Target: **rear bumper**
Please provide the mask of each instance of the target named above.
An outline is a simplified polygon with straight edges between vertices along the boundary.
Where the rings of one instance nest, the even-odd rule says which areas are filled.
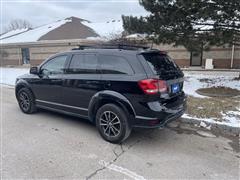
[[[184,95],[183,97],[178,100],[178,101],[173,103],[173,104],[177,104],[176,106],[172,106],[167,108],[168,105],[162,106],[160,107],[162,108],[158,110],[160,111],[153,110],[149,110],[149,113],[146,115],[152,115],[150,116],[136,116],[132,124],[132,127],[147,128],[159,128],[163,127],[167,124],[179,118],[183,115],[186,110],[187,106],[186,105],[186,96]],[[164,108],[161,107],[166,107]]]

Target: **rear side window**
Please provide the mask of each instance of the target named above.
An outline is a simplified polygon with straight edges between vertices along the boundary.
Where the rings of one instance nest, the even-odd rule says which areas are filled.
[[[166,76],[169,75],[180,75],[182,74],[179,68],[170,57],[165,54],[157,53],[144,53],[142,54],[144,58],[147,62],[154,73],[154,74]]]
[[[95,54],[75,54],[77,55],[73,55],[73,56],[70,63],[69,67],[68,72],[72,73],[83,74],[92,74],[96,73],[97,66],[98,62],[97,57]]]
[[[129,63],[128,62],[125,58],[119,56],[105,55],[100,55],[99,57],[99,61],[101,72],[104,74],[125,74],[130,75],[134,74],[133,70]]]

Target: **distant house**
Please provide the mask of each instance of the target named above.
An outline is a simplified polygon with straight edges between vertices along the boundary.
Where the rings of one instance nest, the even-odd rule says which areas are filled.
[[[185,68],[205,69],[209,68],[210,69],[240,69],[240,47],[238,46],[230,46],[226,45],[221,47],[210,47],[209,51],[192,52],[187,51],[183,46],[174,47],[171,45],[159,45],[155,47],[167,52],[175,61],[180,67]]]
[[[119,34],[123,32],[122,23],[120,20],[115,20],[107,22],[92,23],[89,21],[75,17],[70,17],[65,19],[61,20],[48,24],[37,27],[33,29],[23,29],[11,31],[0,36],[1,48],[0,63],[1,66],[18,65],[23,65],[27,64],[36,65],[40,64],[43,60],[52,55],[56,53],[69,50],[75,47],[80,44],[92,44],[115,34]]]
[[[114,20],[106,22],[93,22],[75,17],[71,17],[31,29],[23,29],[11,31],[0,36],[1,49],[0,50],[0,66],[19,65],[37,65],[39,64],[48,57],[56,53],[69,50],[76,47],[77,45],[86,44],[92,44],[121,35],[123,31],[122,22],[121,20]],[[213,47],[208,51],[203,51],[199,53],[193,52],[189,52],[183,47],[174,47],[171,45],[154,45],[154,47],[168,52],[180,67],[195,67],[204,68],[209,63],[213,65],[213,68],[221,68],[226,69],[231,68],[240,69],[240,47]],[[140,39],[145,38],[140,34],[128,35],[128,39]],[[206,58],[208,62],[206,64]]]

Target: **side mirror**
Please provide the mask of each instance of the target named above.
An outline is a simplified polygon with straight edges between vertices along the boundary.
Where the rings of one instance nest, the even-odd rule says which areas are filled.
[[[38,67],[31,67],[30,70],[30,74],[34,74],[38,75],[39,74],[39,70]]]

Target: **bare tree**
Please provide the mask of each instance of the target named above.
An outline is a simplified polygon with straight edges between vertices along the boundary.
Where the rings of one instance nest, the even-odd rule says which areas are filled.
[[[13,19],[5,29],[5,32],[8,32],[12,30],[21,29],[32,28],[32,24],[28,21],[23,19],[15,19],[14,21]]]
[[[112,32],[108,33],[108,35],[104,37],[105,39],[109,41],[118,39],[122,38],[122,33],[120,32]]]

